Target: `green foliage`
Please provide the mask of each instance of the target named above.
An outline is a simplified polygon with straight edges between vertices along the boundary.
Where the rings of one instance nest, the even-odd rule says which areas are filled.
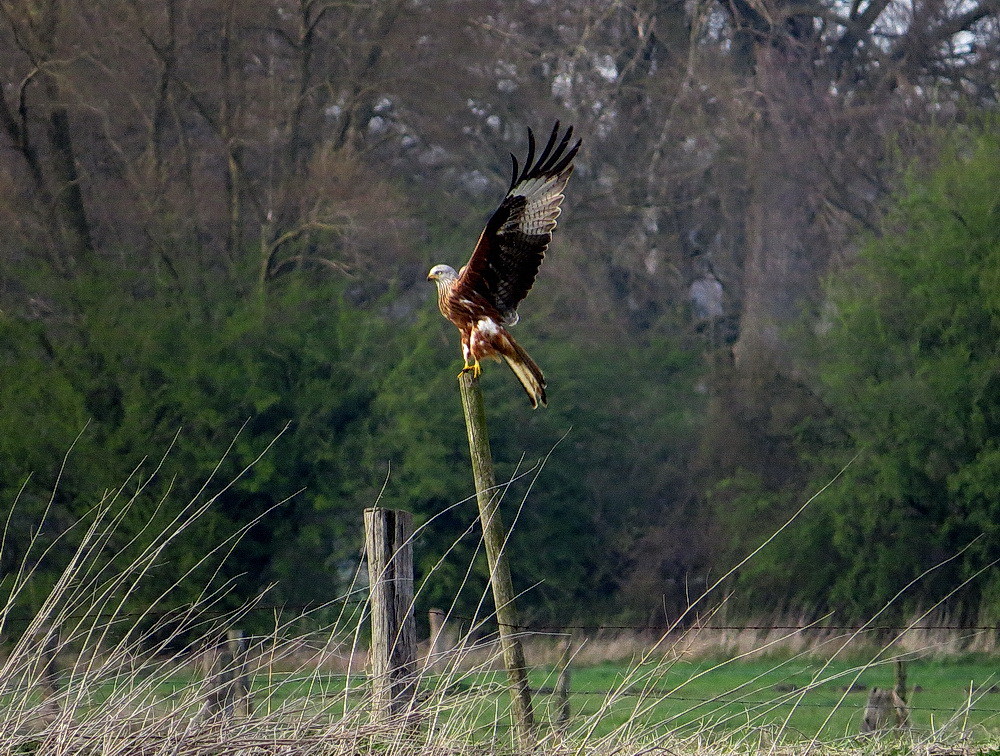
[[[785,560],[784,576],[810,575],[792,587],[794,599],[833,608],[858,617],[872,615],[912,581],[920,581],[895,607],[899,612],[943,600],[964,618],[979,612],[984,594],[996,595],[1000,574],[994,567],[952,596],[952,590],[1000,557],[998,494],[1000,490],[1000,352],[1000,199],[1000,137],[994,132],[956,140],[931,175],[911,174],[886,224],[887,232],[867,245],[857,266],[829,282],[830,318],[815,340],[817,386],[831,413],[823,439],[849,439],[817,449],[801,446],[803,457],[813,457],[813,491],[829,480],[857,453],[861,452],[782,544],[757,567],[756,577],[773,574],[776,561]],[[831,547],[814,552],[822,533]]]
[[[12,531],[8,533],[4,573],[23,557],[30,531],[39,525],[52,491],[56,492],[45,522],[50,539],[86,513],[110,490],[123,503],[135,496],[119,531],[116,560],[128,560],[188,504],[197,505],[217,497],[181,542],[175,543],[160,567],[161,579],[149,581],[135,599],[148,602],[209,552],[256,518],[263,519],[245,535],[214,581],[236,581],[235,604],[277,580],[298,574],[293,565],[275,555],[317,555],[318,566],[331,565],[352,551],[357,510],[353,461],[360,454],[358,433],[376,390],[359,345],[373,339],[370,323],[331,286],[289,286],[263,299],[241,299],[219,292],[211,302],[174,292],[137,297],[130,292],[142,282],[119,272],[104,271],[49,290],[60,307],[74,302],[45,323],[7,317],[0,323],[0,403],[0,497],[11,503],[18,497]],[[218,558],[172,593],[172,602],[189,601],[199,594]],[[68,554],[69,541],[46,558],[42,573],[57,571]],[[283,582],[280,598],[309,598]],[[273,443],[273,448],[248,470],[242,471]],[[64,455],[72,447],[64,468],[56,481]]]
[[[268,604],[326,601],[345,593],[359,564],[363,508],[374,504],[411,509],[422,526],[416,550],[421,608],[452,605],[468,616],[488,594],[456,375],[459,365],[458,335],[428,302],[416,316],[404,297],[391,296],[393,307],[336,283],[301,274],[287,276],[265,293],[240,294],[230,289],[151,282],[139,271],[96,269],[68,281],[41,277],[36,284],[52,305],[39,317],[6,315],[0,322],[0,498],[17,503],[2,558],[5,575],[23,559],[38,566],[36,604],[69,556],[73,535],[42,557],[43,547],[109,497],[116,497],[123,521],[107,553],[112,564],[124,564],[182,511],[212,501],[204,515],[167,552],[132,599],[138,608],[151,602],[189,569],[196,572],[169,591],[168,604],[190,602],[207,586],[225,586],[230,606],[269,589]],[[672,342],[602,344],[577,333],[536,343],[522,327],[519,336],[550,375],[551,407],[535,412],[505,365],[487,365],[484,380],[499,480],[511,480],[503,505],[505,521],[516,529],[510,546],[525,609],[535,616],[575,618],[583,605],[611,612],[632,543],[652,517],[649,505],[680,478],[693,429],[696,360]],[[210,551],[250,526],[235,547],[199,564]],[[44,519],[44,536],[26,556],[30,535]]]

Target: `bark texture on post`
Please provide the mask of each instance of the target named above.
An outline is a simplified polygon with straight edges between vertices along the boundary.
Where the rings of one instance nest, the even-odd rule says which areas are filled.
[[[60,713],[59,692],[59,672],[57,658],[60,645],[58,631],[48,627],[43,627],[36,636],[37,646],[36,679],[37,687],[44,700],[43,716],[54,720]]]
[[[572,656],[572,638],[568,636],[562,641],[562,651],[559,663],[559,672],[555,690],[558,708],[556,720],[557,730],[561,735],[565,735],[568,727],[571,714],[570,701],[571,672],[570,667]]]
[[[416,633],[413,609],[413,515],[405,511],[369,508],[364,513],[366,547],[369,571],[372,637],[369,662],[373,687],[373,706],[375,719],[385,721],[411,713],[416,683]]]
[[[900,727],[909,727],[909,714],[907,684],[907,668],[905,659],[897,659],[895,662],[895,679],[894,692],[896,697],[897,717],[898,723]]]
[[[907,700],[907,674],[906,661],[902,659],[896,659],[894,667],[895,671],[895,683],[894,688],[897,696],[905,703]]]
[[[249,717],[253,715],[252,689],[249,671],[249,645],[245,632],[241,629],[229,629],[227,633],[227,643],[229,651],[233,658],[233,684],[234,712],[239,715]]]
[[[244,632],[239,629],[232,629],[227,631],[225,639],[217,642],[208,652],[206,662],[206,674],[208,691],[200,713],[202,720],[233,720],[236,716],[249,717],[254,713],[248,671],[248,646]]]
[[[503,656],[508,675],[514,724],[520,746],[527,749],[534,747],[534,721],[531,693],[528,683],[523,647],[517,635],[519,623],[514,601],[515,597],[507,555],[504,547],[506,535],[499,512],[499,493],[496,488],[494,470],[486,424],[484,400],[478,380],[473,378],[471,372],[465,372],[458,376],[469,441],[471,458],[483,535],[490,571],[490,581],[495,603]]]
[[[444,658],[447,651],[445,633],[446,614],[443,610],[436,608],[431,608],[428,613],[430,636],[425,667],[426,671],[433,671],[443,666]]]

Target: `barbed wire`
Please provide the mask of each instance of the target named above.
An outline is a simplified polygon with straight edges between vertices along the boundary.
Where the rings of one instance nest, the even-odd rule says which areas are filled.
[[[715,704],[752,707],[785,706],[827,709],[834,707],[839,708],[862,709],[867,708],[867,700],[858,702],[841,700],[834,704],[827,702],[792,700],[806,693],[821,692],[817,689],[799,689],[784,693],[785,700],[779,699],[760,700],[743,698],[728,698],[723,696],[703,697],[676,694],[670,691],[652,689],[636,690],[621,689],[615,690],[568,690],[569,697],[580,696],[602,697],[607,699],[626,698],[640,698],[644,700],[669,701],[698,704]],[[498,695],[507,692],[507,686],[502,683],[489,683],[454,690],[445,685],[443,690],[446,696],[469,696]],[[930,706],[918,706],[907,703],[907,711],[955,714],[956,707]],[[354,688],[348,687],[329,694],[333,696],[352,695],[367,695],[370,691],[364,686]],[[1000,714],[1000,709],[977,706],[960,706],[957,710],[987,714]],[[552,687],[532,688],[532,694],[538,696],[560,696],[559,692]],[[347,675],[332,674],[323,676],[329,679],[368,679],[366,674]],[[298,681],[309,680],[307,676]],[[856,692],[865,692],[864,688]],[[284,685],[290,680],[283,680]]]
[[[1000,632],[1000,625],[924,624],[834,624],[805,623],[799,624],[679,624],[675,623],[651,624],[571,624],[503,623],[490,619],[490,624],[517,632],[562,633],[571,630],[594,632],[612,630],[669,633],[680,633],[702,631],[796,631],[883,632],[932,631],[989,632]],[[452,615],[447,619],[486,624],[487,619],[456,615]]]
[[[995,632],[1000,631],[1000,626],[994,625],[975,626],[951,625],[714,625],[550,625],[523,624],[519,625],[497,623],[498,625],[516,630],[531,632],[559,632],[569,630],[577,630],[597,632],[608,630],[625,630],[659,632],[674,632],[678,633],[700,631],[796,631],[883,632],[934,631]]]
[[[653,691],[612,691],[570,691],[569,696],[618,696],[636,698],[648,698],[663,701],[667,700],[691,703],[760,706],[786,706],[830,709],[832,704],[812,701],[790,700],[793,696],[809,691],[796,691],[788,694],[789,700],[760,700],[736,698],[731,699],[719,697],[704,698],[687,696],[679,696],[666,692],[657,693]],[[929,706],[915,706],[907,704],[907,710],[914,711],[944,713],[955,713],[955,708]],[[981,713],[1000,714],[1000,709],[969,706],[959,710]],[[840,701],[836,707],[863,709],[867,707],[867,701],[857,702]],[[555,691],[540,689],[532,692],[536,695],[558,695]]]
[[[565,634],[569,631],[591,632],[620,631],[647,632],[679,634],[697,632],[769,632],[773,631],[796,632],[873,632],[890,633],[939,631],[977,633],[993,632],[1000,633],[1000,625],[967,625],[954,623],[886,624],[822,624],[818,623],[744,624],[697,624],[659,623],[631,624],[627,623],[545,624],[528,622],[515,624],[499,622],[493,617],[473,617],[453,614],[446,616],[446,620],[507,628],[519,633]],[[241,617],[262,612],[284,616],[297,611],[302,617],[326,610],[362,607],[367,604],[367,597],[353,596],[325,601],[290,604],[268,604],[231,608],[195,608],[188,606],[117,612],[88,611],[53,616],[51,620],[126,620],[195,617],[207,619],[223,619],[233,615]],[[0,623],[31,623],[37,615],[9,611],[0,616]]]
[[[303,618],[309,614],[328,609],[338,609],[366,605],[369,600],[365,597],[348,597],[299,604],[262,604],[232,608],[212,607],[195,607],[188,605],[127,611],[80,611],[62,615],[57,611],[51,613],[50,620],[113,620],[117,621],[126,620],[177,618],[222,619],[232,616],[245,616],[250,613],[262,612],[283,614],[297,611]],[[15,609],[0,614],[0,623],[30,623],[36,619],[37,614],[28,612],[20,613]]]

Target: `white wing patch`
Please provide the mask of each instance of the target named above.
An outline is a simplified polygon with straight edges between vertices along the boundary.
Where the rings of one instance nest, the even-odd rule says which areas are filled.
[[[500,233],[515,231],[531,236],[550,234],[556,226],[556,220],[561,211],[560,204],[564,197],[562,193],[568,179],[568,175],[530,178],[520,183],[511,191],[509,196],[524,196],[527,203],[519,217],[509,219],[500,229]]]

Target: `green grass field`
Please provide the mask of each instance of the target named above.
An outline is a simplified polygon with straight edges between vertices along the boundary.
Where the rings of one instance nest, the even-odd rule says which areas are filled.
[[[583,748],[596,753],[638,753],[663,745],[681,753],[762,752],[780,746],[788,753],[812,752],[818,745],[832,753],[900,752],[892,743],[904,744],[904,752],[933,751],[940,743],[963,748],[962,753],[993,753],[1000,736],[1000,659],[985,655],[915,660],[908,662],[910,728],[899,738],[863,739],[857,735],[870,688],[892,688],[894,664],[844,660],[826,661],[817,654],[732,660],[692,657],[639,666],[607,663],[572,668],[569,723],[564,737],[556,737],[559,703],[555,695],[556,673],[552,667],[535,666],[530,673],[539,738],[553,747]],[[216,732],[212,737],[258,739],[262,731],[282,742],[322,743],[370,736],[369,684],[363,673],[349,677],[304,666],[280,671],[260,666],[252,678],[254,710],[251,718],[237,717],[233,730]],[[94,679],[89,683],[64,676],[59,684],[64,705],[72,702],[72,715],[45,727],[47,732],[68,732],[67,727],[127,729],[144,719],[154,738],[171,738],[171,722],[196,721],[205,695],[204,679],[191,666],[175,667],[168,665],[110,679]],[[457,671],[421,679],[420,737],[458,752],[505,752],[512,744],[505,673],[480,666],[472,671]],[[41,702],[37,689],[25,694],[0,696],[0,720],[13,724]],[[24,735],[25,753],[34,753],[34,744],[44,741]],[[399,729],[384,730],[394,739]],[[377,735],[374,742],[385,743],[385,735]],[[396,741],[389,752],[405,743]]]
[[[892,688],[893,665],[867,667],[845,662],[798,658],[784,661],[774,660],[721,662],[708,660],[681,661],[628,674],[621,666],[604,665],[574,672],[572,680],[572,708],[579,718],[602,711],[609,699],[613,702],[595,728],[595,734],[612,729],[631,717],[633,724],[683,734],[701,731],[769,730],[782,739],[830,741],[857,735],[870,687]],[[939,732],[943,729],[987,739],[1000,731],[1000,684],[1000,661],[917,661],[909,664],[908,678],[911,727],[918,733]],[[539,697],[539,704],[549,704],[548,697]]]
[[[612,663],[573,670],[570,701],[572,716],[569,732],[589,738],[635,733],[646,738],[659,736],[715,738],[750,737],[789,743],[817,740],[822,743],[835,743],[857,737],[870,687],[892,688],[894,671],[892,664],[873,665],[800,657],[796,658],[729,661],[701,659],[630,668]],[[917,739],[953,738],[965,742],[993,743],[1000,732],[1000,660],[978,659],[915,661],[908,663],[910,734]],[[439,720],[459,715],[472,739],[504,737],[509,728],[504,672],[455,673],[446,681],[428,679],[423,683],[426,690],[437,690],[433,706]],[[296,699],[311,699],[314,705],[352,706],[364,693],[363,677],[350,681],[351,692],[345,697],[345,678],[339,675],[289,676],[256,679],[258,705],[273,710]],[[536,717],[545,728],[558,717],[558,703],[554,694],[555,670],[533,669],[530,677],[535,696]]]
[[[582,724],[589,735],[602,736],[623,727],[650,733],[728,737],[735,732],[769,733],[775,740],[835,742],[858,735],[870,687],[892,688],[893,670],[891,665],[863,667],[856,664],[799,658],[785,661],[775,660],[724,662],[707,660],[679,661],[667,667],[629,669],[610,663],[573,672],[570,701],[576,727]],[[909,663],[911,733],[917,736],[946,735],[983,742],[992,741],[1000,731],[1000,684],[1000,660],[920,661]],[[555,720],[558,707],[552,692],[554,672],[536,669],[531,677],[536,693],[536,710],[543,719]],[[478,685],[504,686],[502,673],[465,681],[473,690]],[[484,713],[496,707],[483,703]]]

